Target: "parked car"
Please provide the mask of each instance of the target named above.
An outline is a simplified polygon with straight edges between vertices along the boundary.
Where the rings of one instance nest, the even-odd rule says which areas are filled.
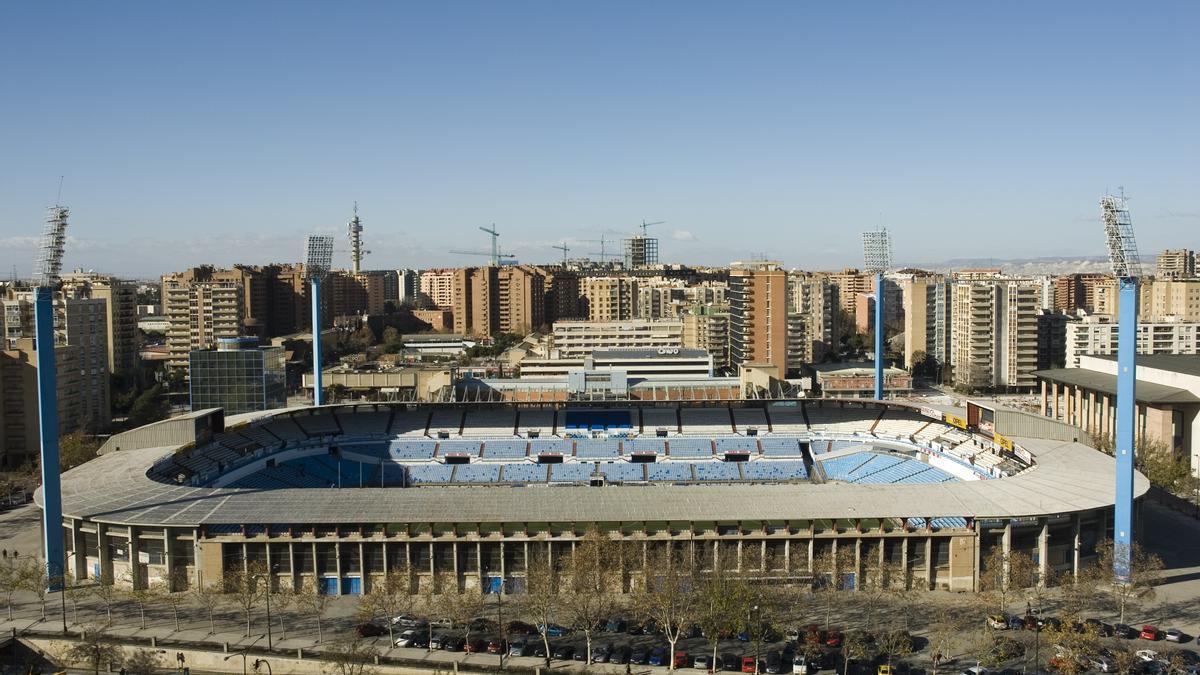
[[[709,653],[703,653],[695,656],[692,665],[693,668],[706,671],[711,670],[712,655]]]
[[[482,617],[477,617],[470,622],[469,626],[470,632],[490,632],[496,629],[496,622],[490,619]]]
[[[465,652],[477,654],[487,651],[488,642],[481,638],[473,638],[466,642],[464,649]]]
[[[442,645],[445,651],[456,652],[464,652],[467,644],[465,637],[453,637]]]
[[[807,675],[809,671],[809,664],[804,654],[796,654],[792,660],[792,673],[795,675]]]
[[[411,648],[419,648],[423,649],[429,647],[429,640],[427,631],[422,629],[417,631],[417,633],[411,637],[407,646]]]
[[[406,628],[413,628],[428,625],[428,622],[414,615],[408,614],[402,614],[391,619],[391,623],[394,625]]]
[[[631,648],[631,654],[628,663],[636,665],[646,665],[649,658],[649,647],[640,646]]]
[[[575,650],[573,646],[565,644],[563,644],[554,648],[552,658],[559,660],[572,660],[574,655]]]
[[[1101,654],[1090,658],[1088,664],[1089,668],[1104,673],[1110,673],[1115,672],[1116,668],[1112,659],[1105,655]]]
[[[1112,637],[1114,634],[1114,627],[1111,625],[1096,619],[1085,619],[1084,624],[1086,628],[1091,630],[1103,637]]]
[[[406,629],[396,639],[394,643],[395,647],[411,647],[413,639],[420,633],[415,629]]]
[[[678,650],[674,652],[673,668],[677,669],[683,668],[688,666],[690,662],[690,656],[686,651]]]
[[[1007,616],[1002,614],[993,614],[988,616],[986,621],[989,628],[1000,630],[1006,630],[1009,626],[1009,621]]]
[[[1170,642],[1181,643],[1185,641],[1183,633],[1179,629],[1173,628],[1168,628],[1165,633],[1165,639]]]
[[[825,642],[825,646],[836,648],[841,646],[843,639],[842,633],[838,630],[831,630],[826,633]]]
[[[437,618],[430,620],[430,624],[437,627],[450,628],[454,628],[454,623],[452,619],[445,617]]]
[[[599,644],[592,647],[592,661],[595,663],[607,663],[611,657],[612,651],[612,646],[609,644]]]
[[[1137,632],[1129,625],[1122,623],[1117,623],[1113,628],[1114,636],[1123,639],[1132,639],[1137,636]]]
[[[545,626],[545,634],[549,637],[563,637],[569,633],[569,629],[559,625],[551,623]],[[539,624],[537,628],[538,632],[542,632],[542,626]]]
[[[1022,617],[1016,616],[1009,616],[1008,619],[1008,630],[1020,630],[1024,628],[1024,621]]]
[[[1147,662],[1153,662],[1161,660],[1157,651],[1146,649],[1145,649],[1135,651],[1135,655],[1142,661]]]
[[[361,637],[375,637],[387,634],[388,630],[384,626],[371,622],[357,624],[355,630],[356,634]]]
[[[741,663],[741,673],[753,673],[757,672],[757,664],[755,656],[743,656]]]
[[[524,640],[516,640],[510,646],[508,654],[511,657],[522,657],[531,655],[531,647],[529,643]]]
[[[609,661],[614,664],[625,664],[630,663],[630,659],[632,651],[631,647],[627,645],[618,645],[612,651]]]
[[[432,637],[429,643],[429,648],[432,650],[440,650],[444,649],[444,644],[452,638],[448,635],[443,633],[438,633]]]
[[[620,619],[611,619],[605,624],[604,631],[610,633],[621,633],[626,631],[627,627],[627,622]]]
[[[1144,640],[1155,641],[1159,640],[1162,636],[1161,631],[1152,625],[1144,625],[1139,633],[1139,638]]]
[[[771,651],[767,653],[765,660],[765,672],[769,674],[776,675],[783,673],[783,663],[780,656],[780,653],[775,651]]]
[[[731,653],[722,653],[719,658],[721,670],[732,672],[737,672],[740,667],[741,660],[738,655]]]
[[[507,653],[508,649],[507,641],[500,638],[493,638],[487,642],[487,652],[494,654],[502,654]]]
[[[647,664],[653,666],[663,666],[667,665],[667,656],[668,652],[667,647],[659,646],[652,649],[647,660]]]

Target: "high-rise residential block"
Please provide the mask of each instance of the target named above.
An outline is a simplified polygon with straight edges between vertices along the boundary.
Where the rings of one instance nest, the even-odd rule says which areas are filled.
[[[420,272],[417,282],[417,304],[424,307],[434,307],[447,310],[452,310],[455,303],[455,277],[458,270],[452,269],[427,269]]]
[[[131,373],[137,370],[140,364],[139,359],[140,335],[138,324],[137,290],[135,285],[112,276],[83,270],[77,270],[62,277],[64,295],[76,297],[103,300],[106,307],[108,358],[108,369],[110,373]]]
[[[730,329],[730,360],[733,365],[742,366],[750,364],[771,365],[777,369],[779,377],[784,377],[789,367],[788,357],[788,287],[787,274],[776,261],[732,262],[729,277]]]
[[[214,276],[212,268],[194,268],[185,272],[164,276],[162,280],[162,298],[168,327],[166,333],[168,357],[167,364],[170,369],[186,372],[190,351],[215,348],[217,338],[234,338],[244,334],[245,322],[244,287],[237,277]]]
[[[992,389],[1021,390],[1030,389],[1035,385],[1038,353],[1038,314],[1041,292],[1040,284],[1026,280],[997,278],[956,279],[953,289],[951,362],[956,386],[971,389]]]
[[[10,343],[0,346],[0,466],[10,470],[37,463],[40,448],[37,367],[35,341],[31,338],[16,338]],[[83,386],[83,370],[79,358],[81,347],[63,344],[55,348],[58,419],[60,436],[80,430],[98,431],[87,426],[87,397],[96,395]]]
[[[488,266],[455,270],[454,275],[452,312],[456,333],[484,338],[492,338],[503,333],[527,333],[543,325],[545,305],[544,274],[539,269],[522,266]]]
[[[1064,366],[1070,368],[1080,367],[1080,357],[1090,355],[1115,355],[1118,343],[1118,324],[1113,316],[1099,314],[1085,314],[1069,318],[1065,325]],[[1139,322],[1137,354],[1180,354],[1189,355],[1200,354],[1200,323],[1177,321],[1160,321],[1156,322]]]
[[[687,348],[702,349],[708,351],[713,360],[713,367],[718,371],[725,371],[730,367],[729,350],[729,315],[727,307],[710,305],[696,305],[683,312],[680,317],[682,324],[682,347]]]
[[[922,357],[931,358],[940,366],[949,364],[951,340],[951,312],[952,302],[950,282],[941,274],[914,273],[902,276],[899,280],[902,296],[904,343],[904,365],[909,368],[917,366]]]
[[[635,278],[623,276],[582,277],[579,287],[581,310],[587,317],[589,321],[600,322],[629,320],[635,317],[635,312],[639,283]]]
[[[1170,280],[1192,278],[1196,276],[1195,263],[1195,252],[1187,249],[1165,250],[1157,256],[1156,265],[1156,278]]]

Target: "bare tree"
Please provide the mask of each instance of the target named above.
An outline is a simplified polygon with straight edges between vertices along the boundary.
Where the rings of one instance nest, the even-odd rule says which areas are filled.
[[[64,583],[64,591],[66,600],[70,603],[72,610],[72,624],[79,624],[79,618],[78,607],[79,601],[87,597],[91,592],[88,586],[81,585],[69,574]]]
[[[219,587],[214,584],[200,584],[190,592],[191,597],[206,610],[210,625],[210,630],[209,634],[215,634],[215,610],[222,600],[223,596]]]
[[[718,568],[706,573],[699,579],[696,595],[696,620],[711,649],[711,665],[716,663],[720,640],[736,632],[744,617],[749,603],[749,592],[744,581],[727,570]]]
[[[98,675],[102,666],[121,662],[122,649],[110,640],[106,632],[106,626],[87,626],[83,631],[79,641],[69,643],[61,653],[61,657],[66,662],[83,666],[91,670],[94,675]]]
[[[633,603],[641,615],[653,620],[663,631],[670,648],[670,671],[675,670],[674,653],[683,628],[694,620],[697,612],[695,589],[697,585],[693,567],[689,562],[684,560],[672,546],[663,546],[653,549],[642,572],[640,582],[633,595]]]
[[[250,563],[243,569],[237,569],[226,571],[223,577],[224,589],[230,599],[243,614],[245,621],[245,637],[249,637],[251,632],[252,613],[265,596],[267,590],[265,565],[258,563]]]
[[[323,642],[323,635],[322,620],[327,610],[331,597],[323,593],[318,579],[314,577],[306,580],[296,595],[297,605],[315,618],[318,634],[318,643]]]
[[[843,673],[849,673],[849,665],[851,661],[870,658],[873,654],[874,646],[866,633],[859,630],[845,632],[843,637],[841,649],[844,663]]]
[[[560,574],[543,548],[540,553],[531,554],[526,562],[526,602],[523,609],[540,634],[546,654],[546,661],[549,665],[550,646],[548,634],[550,625],[556,616],[563,601]]]
[[[285,619],[288,609],[296,602],[297,596],[295,591],[288,587],[282,587],[271,594],[270,601],[276,610],[279,621],[279,625],[281,633],[280,640],[286,640],[286,626]]]
[[[187,594],[180,592],[172,592],[170,584],[165,581],[158,581],[150,586],[150,591],[154,597],[160,599],[171,608],[176,633],[180,630],[180,610],[187,600]]]
[[[323,672],[333,675],[371,675],[374,671],[371,666],[378,651],[355,635],[350,637],[342,638],[330,644],[323,652],[322,659],[324,663]]]
[[[14,607],[13,596],[24,587],[25,581],[22,568],[16,559],[6,556],[0,564],[0,592],[5,593],[9,621],[13,621],[13,611]]]
[[[439,602],[442,614],[451,620],[456,627],[461,626],[464,630],[464,640],[470,641],[473,620],[484,611],[486,600],[479,589],[459,589],[458,584],[454,583],[443,586]]]
[[[121,670],[129,675],[154,675],[162,665],[162,658],[157,650],[139,649],[121,659]]]
[[[393,618],[410,611],[414,603],[414,599],[411,593],[411,573],[405,568],[391,571],[377,581],[373,582],[367,594],[363,596],[362,603],[372,618],[382,617],[388,627],[390,644],[395,643]]]
[[[1061,623],[1045,626],[1043,638],[1047,643],[1053,645],[1056,652],[1054,665],[1056,670],[1066,675],[1079,675],[1091,669],[1091,662],[1104,651],[1101,637],[1095,627],[1082,623],[1077,616],[1068,615],[1061,617]]]
[[[1147,551],[1135,542],[1132,546],[1115,544],[1112,540],[1106,540],[1097,547],[1097,563],[1088,572],[1098,583],[1098,588],[1107,594],[1117,607],[1120,622],[1125,623],[1127,609],[1155,596],[1155,584],[1161,576],[1163,562],[1157,555]],[[1129,559],[1128,574],[1119,578],[1114,572],[1116,560]]]
[[[825,615],[825,627],[829,626],[832,620],[832,614],[835,606],[841,599],[840,589],[844,571],[843,557],[830,548],[814,558],[813,562],[814,586],[821,599]]]
[[[983,559],[983,569],[980,575],[980,590],[995,602],[997,611],[1001,614],[1005,614],[1014,596],[1019,590],[1037,586],[1038,568],[1029,555],[1020,551],[1005,552],[1002,546],[994,546]]]
[[[567,572],[568,580],[563,605],[570,627],[584,634],[586,651],[585,664],[590,665],[592,654],[592,638],[598,623],[612,612],[620,582],[619,551],[618,544],[596,528],[591,528],[577,544],[569,562]]]
[[[23,582],[21,587],[37,596],[41,609],[41,620],[45,622],[47,611],[47,595],[50,587],[54,580],[49,575],[46,564],[34,558],[29,558],[21,565],[19,573]]]
[[[106,571],[102,573],[96,584],[91,587],[91,592],[104,606],[106,613],[106,625],[111,625],[112,621],[112,608],[118,602],[120,595],[119,589],[115,585],[111,572]]]
[[[124,594],[136,605],[139,611],[140,622],[142,631],[146,629],[146,608],[153,601],[157,595],[153,589],[145,586],[140,586],[136,583],[135,578],[131,573],[124,578],[132,585],[129,590]]]
[[[931,656],[933,665],[933,675],[937,675],[940,664],[952,659],[955,645],[962,642],[963,636],[979,628],[978,614],[970,607],[948,603],[939,606],[935,612],[929,635]]]

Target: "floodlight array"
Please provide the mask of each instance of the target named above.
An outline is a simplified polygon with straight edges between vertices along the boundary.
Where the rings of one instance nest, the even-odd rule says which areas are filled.
[[[891,266],[891,248],[889,235],[886,228],[874,231],[863,232],[864,260],[865,271],[872,274],[885,273]]]
[[[1100,201],[1110,261],[1114,275],[1123,279],[1141,277],[1140,257],[1137,248],[1126,198],[1109,195],[1105,195]]]
[[[60,278],[65,245],[66,229],[68,224],[69,208],[55,205],[47,210],[47,215],[43,228],[41,244],[35,266],[35,285],[43,287],[49,287],[55,285]]]
[[[333,254],[334,238],[328,235],[308,235],[305,241],[305,274],[309,279],[322,277],[328,273],[331,267]]]

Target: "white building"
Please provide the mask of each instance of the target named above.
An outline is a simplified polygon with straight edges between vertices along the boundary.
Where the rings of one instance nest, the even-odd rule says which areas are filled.
[[[627,321],[559,321],[554,323],[552,356],[556,358],[580,358],[588,356],[598,349],[639,349],[682,348],[683,322],[677,320],[665,321],[631,320]]]
[[[1065,366],[1070,367],[1080,367],[1080,357],[1086,355],[1116,355],[1118,343],[1118,325],[1112,316],[1091,314],[1081,316],[1066,324],[1066,345]],[[1151,323],[1138,323],[1138,354],[1178,354],[1191,355],[1200,354],[1200,324],[1180,321],[1160,321]]]

